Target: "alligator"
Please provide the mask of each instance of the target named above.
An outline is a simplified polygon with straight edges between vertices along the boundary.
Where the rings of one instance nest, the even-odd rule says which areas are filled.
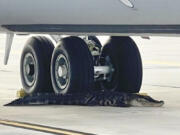
[[[66,95],[50,93],[38,93],[30,95],[27,95],[21,98],[16,99],[13,101],[5,105],[6,106],[15,106],[44,105],[72,105],[91,106],[104,106],[123,107],[160,107],[164,105],[164,101],[160,101],[156,100],[151,97],[147,95],[135,94],[131,93],[115,92],[110,92],[100,91],[98,92],[85,93],[71,94],[66,94]]]

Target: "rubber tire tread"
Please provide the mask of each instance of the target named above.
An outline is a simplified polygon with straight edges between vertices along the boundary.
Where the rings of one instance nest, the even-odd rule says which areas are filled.
[[[21,56],[20,70],[21,76],[21,81],[24,89],[27,94],[41,93],[48,92],[52,91],[52,85],[50,79],[50,62],[52,54],[54,47],[51,41],[45,37],[42,37],[39,36],[35,37],[31,37],[26,43]],[[33,85],[29,87],[26,83],[22,73],[23,67],[23,60],[26,53],[32,53],[35,58],[35,60],[38,64],[38,71],[37,80]]]
[[[142,67],[142,63],[140,53],[137,46],[133,40],[129,37],[111,37],[105,45],[102,50],[102,57],[109,55],[112,61],[112,64],[115,65],[115,70],[117,70],[116,74],[116,81],[117,81],[111,89],[105,86],[107,82],[103,83],[105,87],[104,88],[108,90],[121,92],[134,93],[138,93],[140,90],[142,82],[142,74],[143,76]]]
[[[72,37],[68,37],[61,39],[54,51],[53,54],[53,56],[51,62],[51,75],[53,87],[56,94],[60,94],[77,93],[85,93],[91,91],[93,87],[94,78],[94,74],[93,59],[88,47],[84,41],[80,38],[71,36]],[[55,80],[55,76],[54,71],[55,61],[59,54],[59,53],[63,53],[67,59],[69,63],[70,67],[69,71],[70,75],[70,79],[69,83],[65,89],[63,90],[61,90],[59,89]]]

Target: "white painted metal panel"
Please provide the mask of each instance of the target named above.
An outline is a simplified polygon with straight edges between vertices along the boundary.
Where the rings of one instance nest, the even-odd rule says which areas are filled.
[[[179,5],[180,7],[180,1],[178,0],[136,0],[129,0],[134,6],[132,9],[127,6],[126,0],[0,0],[0,24],[109,24],[126,24],[135,25],[150,24],[148,25],[157,24],[180,24],[180,16],[179,14],[180,10]]]
[[[71,34],[77,33],[80,34],[103,34],[120,35],[120,33],[123,35],[137,35],[144,34],[151,35],[152,33],[159,35],[164,33],[169,34],[180,34],[180,16],[179,14],[180,10],[179,6],[180,4],[180,0],[116,0],[0,0],[0,33],[4,30],[1,26],[4,25],[36,25],[36,27],[26,27],[18,29],[13,31],[19,32],[17,31],[23,32],[24,28],[27,29],[24,31],[31,33],[31,29],[33,28],[33,32],[45,33],[52,32]],[[46,30],[46,26],[42,26],[38,29],[38,24],[45,24],[49,27]],[[72,28],[64,25],[71,25],[73,30],[68,30]],[[87,25],[84,27],[78,27]],[[16,26],[13,26],[14,30]],[[56,26],[52,25],[56,24]],[[131,25],[132,27],[128,27]]]

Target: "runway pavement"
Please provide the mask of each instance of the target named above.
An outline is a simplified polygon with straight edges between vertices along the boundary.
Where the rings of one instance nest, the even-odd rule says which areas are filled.
[[[146,40],[139,37],[133,37],[138,45],[141,52],[144,68],[144,72],[143,83],[141,92],[145,92],[157,99],[161,99],[165,100],[165,106],[160,108],[146,108],[141,107],[137,108],[133,107],[129,108],[103,107],[93,107],[71,106],[45,106],[23,107],[5,107],[2,105],[16,98],[16,93],[21,87],[19,68],[20,55],[25,42],[28,37],[20,36],[16,36],[14,41],[8,66],[3,66],[3,62],[5,35],[0,34],[0,39],[0,135],[9,135],[13,133],[15,135],[44,135],[53,133],[48,131],[47,133],[33,130],[26,127],[17,128],[17,125],[12,126],[12,122],[19,124],[25,123],[26,125],[35,125],[41,128],[45,126],[50,130],[55,129],[59,129],[64,131],[69,130],[73,132],[77,131],[83,134],[90,133],[94,134],[107,135],[157,135],[161,134],[166,135],[180,135],[180,60],[180,38],[156,37],[152,37],[151,40]],[[11,127],[7,123],[1,126],[2,122],[11,122]],[[105,42],[106,37],[100,37],[101,41]]]

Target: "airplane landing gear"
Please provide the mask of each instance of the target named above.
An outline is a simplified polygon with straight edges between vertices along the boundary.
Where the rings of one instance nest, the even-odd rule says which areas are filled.
[[[111,37],[106,44],[102,47],[98,39],[94,36],[89,36],[88,38],[70,37],[63,38],[57,43],[57,47],[55,49],[51,41],[44,37],[33,37],[28,40],[22,54],[21,61],[21,78],[24,89],[27,94],[39,93],[48,92],[48,90],[53,91],[57,94],[65,94],[82,93],[86,93],[95,90],[114,91],[132,93],[139,93],[142,81],[142,66],[141,57],[137,46],[133,40],[129,37]]]

